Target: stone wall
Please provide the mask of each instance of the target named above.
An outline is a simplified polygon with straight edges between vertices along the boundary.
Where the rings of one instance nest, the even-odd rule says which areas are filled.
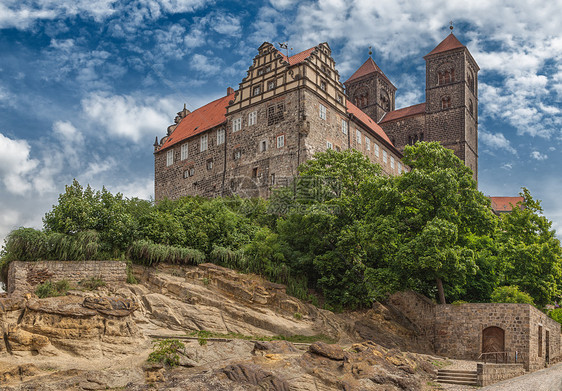
[[[7,286],[8,295],[17,292],[26,292],[33,291],[37,285],[49,280],[54,281],[66,280],[73,284],[83,280],[92,278],[101,278],[106,284],[118,284],[125,283],[127,278],[126,263],[122,261],[47,261],[27,262],[15,261],[9,264]]]
[[[549,356],[547,361],[550,363],[560,361],[561,353],[561,325],[557,322],[533,307],[531,307],[529,329],[530,340],[529,359],[529,370],[535,370],[544,368],[547,360],[547,352]],[[539,333],[543,336],[539,338]],[[548,340],[548,348],[547,345],[547,338]]]
[[[390,305],[404,314],[408,319],[419,327],[423,335],[433,346],[434,342],[435,320],[435,303],[426,297],[413,291],[405,291],[403,292],[397,292],[390,297],[387,304]]]
[[[525,374],[525,370],[523,364],[487,364],[479,363],[477,366],[477,378],[478,386],[483,387],[504,380],[523,375]]]

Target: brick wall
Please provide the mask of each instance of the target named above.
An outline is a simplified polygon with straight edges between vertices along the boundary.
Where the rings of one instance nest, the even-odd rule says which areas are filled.
[[[37,285],[49,280],[54,281],[66,280],[72,283],[78,283],[79,281],[91,278],[101,278],[106,284],[120,284],[125,282],[127,278],[126,263],[121,261],[48,261],[26,262],[15,261],[10,264],[8,269],[7,290],[9,294],[16,292],[26,292],[33,291]]]
[[[523,364],[502,364],[480,363],[477,366],[477,382],[480,387],[486,386],[504,380],[523,375],[525,374],[525,370]]]

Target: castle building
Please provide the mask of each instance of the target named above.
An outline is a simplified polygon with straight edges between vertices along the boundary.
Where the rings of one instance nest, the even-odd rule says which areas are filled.
[[[273,187],[286,184],[297,175],[297,167],[319,151],[354,149],[360,151],[374,163],[379,163],[384,175],[397,175],[408,169],[401,161],[404,146],[417,140],[437,140],[450,149],[475,170],[477,166],[476,75],[478,67],[464,46],[452,34],[427,55],[426,103],[394,111],[396,88],[370,57],[343,85],[340,80],[329,46],[326,42],[289,57],[267,42],[262,43],[237,91],[228,87],[226,95],[192,112],[185,108],[180,111],[164,137],[154,144],[155,166],[155,199],[175,199],[185,195],[214,196],[236,194],[249,197],[268,197]],[[469,106],[474,110],[472,116],[466,112]]]

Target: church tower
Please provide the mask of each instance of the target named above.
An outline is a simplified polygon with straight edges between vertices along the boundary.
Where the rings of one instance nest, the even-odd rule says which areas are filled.
[[[346,94],[351,101],[365,113],[377,122],[384,116],[384,114],[395,109],[395,96],[396,88],[384,74],[370,56],[365,63],[344,83],[346,88]]]
[[[475,181],[477,180],[478,164],[478,100],[477,96],[478,80],[477,74],[480,69],[468,50],[452,33],[423,58],[426,60],[426,75],[425,140],[430,141],[439,141],[445,147],[453,150],[457,157],[464,161],[466,166],[472,169]]]

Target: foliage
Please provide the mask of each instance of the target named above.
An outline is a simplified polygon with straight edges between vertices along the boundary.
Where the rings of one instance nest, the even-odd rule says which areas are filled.
[[[165,340],[155,341],[153,345],[153,351],[149,355],[147,361],[152,362],[161,363],[173,367],[180,365],[180,360],[179,351],[185,349],[185,345],[177,339],[163,339]]]
[[[147,240],[138,240],[131,245],[128,253],[132,260],[148,266],[162,262],[176,264],[187,264],[196,265],[205,261],[205,255],[201,252],[194,249],[153,243]]]
[[[70,283],[66,280],[62,280],[55,282],[49,280],[41,284],[36,287],[35,294],[40,298],[54,297],[66,295],[68,290],[70,289]]]
[[[555,308],[549,312],[549,316],[556,321],[562,324],[562,308]]]
[[[525,303],[534,305],[533,299],[530,295],[525,292],[520,291],[519,287],[515,286],[502,286],[496,288],[493,292],[491,296],[491,302],[498,303]]]
[[[295,343],[311,343],[319,341],[324,342],[329,344],[333,344],[337,342],[336,340],[328,336],[321,334],[310,336],[298,335],[284,336],[280,335],[272,336],[251,336],[238,333],[219,333],[203,330],[199,330],[188,333],[187,336],[196,337],[200,340],[205,340],[207,342],[209,338],[230,339],[239,339],[253,341],[270,341],[283,340]]]
[[[106,284],[101,277],[90,277],[92,278],[82,280],[78,282],[78,285],[83,288],[89,290],[95,290],[101,287],[107,286],[106,285]]]

